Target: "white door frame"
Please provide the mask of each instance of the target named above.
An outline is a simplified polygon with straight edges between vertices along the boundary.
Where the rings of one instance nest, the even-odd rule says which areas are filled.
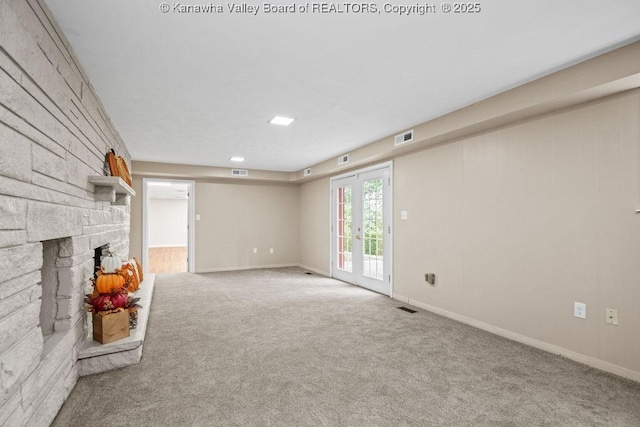
[[[334,213],[334,196],[333,192],[334,182],[346,178],[353,177],[370,172],[388,168],[389,174],[389,192],[387,198],[388,204],[385,203],[385,208],[384,215],[387,220],[388,230],[388,241],[385,245],[384,250],[385,258],[388,258],[388,276],[390,297],[393,297],[393,234],[394,230],[393,223],[393,160],[338,175],[331,178],[329,183],[330,189],[330,240],[331,244],[330,257],[330,273],[333,278],[336,267],[334,263],[337,247],[335,239],[336,219]]]
[[[149,197],[148,186],[150,182],[168,182],[188,185],[188,273],[195,273],[195,181],[191,180],[152,178],[143,178],[142,236],[142,262],[145,274],[147,271],[149,255],[148,257],[148,203]]]

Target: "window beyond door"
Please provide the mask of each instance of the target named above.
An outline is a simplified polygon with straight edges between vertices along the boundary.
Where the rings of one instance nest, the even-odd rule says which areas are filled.
[[[337,215],[338,213],[337,224],[338,231],[337,238],[337,251],[338,257],[337,268],[344,271],[352,272],[352,263],[353,259],[352,248],[352,186],[347,184],[346,186],[338,187],[337,192]]]
[[[363,275],[383,281],[384,238],[383,231],[383,223],[384,215],[383,204],[384,200],[383,193],[383,181],[381,177],[363,182],[362,200],[363,206],[363,229],[364,233],[363,252]]]

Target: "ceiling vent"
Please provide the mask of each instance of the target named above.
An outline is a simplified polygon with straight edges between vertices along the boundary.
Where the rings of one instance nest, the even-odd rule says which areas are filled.
[[[412,128],[412,130],[399,134],[395,136],[394,145],[396,147],[413,142],[414,138],[414,131]]]
[[[345,155],[339,157],[338,160],[338,165],[342,165],[348,163],[349,161],[349,154],[345,154]]]
[[[232,171],[231,171],[233,176],[245,177],[248,176],[248,170],[244,169],[232,169]]]
[[[305,177],[310,176],[312,172],[311,169],[312,168],[306,168],[308,169],[304,169],[303,176]]]

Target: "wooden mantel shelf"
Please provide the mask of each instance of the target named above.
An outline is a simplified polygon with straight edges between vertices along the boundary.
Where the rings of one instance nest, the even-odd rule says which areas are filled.
[[[136,196],[135,192],[122,178],[113,176],[89,176],[89,182],[95,185],[95,201],[106,201],[117,204],[116,201],[119,197],[116,195],[127,196]]]

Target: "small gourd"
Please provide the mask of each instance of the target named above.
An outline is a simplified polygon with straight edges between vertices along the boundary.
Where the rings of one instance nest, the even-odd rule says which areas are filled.
[[[118,274],[99,274],[95,281],[95,288],[99,294],[113,294],[117,293],[122,292],[125,285],[125,278]]]
[[[121,268],[122,262],[121,257],[117,254],[113,252],[108,252],[102,259],[101,264],[101,268],[104,273],[109,274],[114,273]]]

